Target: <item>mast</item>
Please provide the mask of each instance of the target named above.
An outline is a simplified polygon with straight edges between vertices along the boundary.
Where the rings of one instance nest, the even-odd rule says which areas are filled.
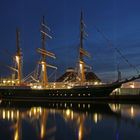
[[[41,54],[41,61],[39,63],[41,66],[41,77],[42,87],[44,87],[48,85],[48,81],[47,70],[47,66],[53,68],[57,69],[56,67],[49,64],[47,64],[46,60],[47,56],[54,58],[57,58],[54,56],[56,55],[51,52],[47,51],[45,45],[46,47],[46,41],[47,37],[51,39],[53,38],[46,32],[51,30],[50,29],[45,23],[45,19],[43,15],[41,26],[41,34],[42,44],[41,48],[39,48],[38,47],[37,52]]]
[[[20,46],[20,33],[18,29],[16,29],[16,50],[17,48],[16,53],[15,59],[17,64],[17,74],[18,84],[20,85],[21,84],[22,72],[22,67],[21,64],[22,66],[22,61],[20,60],[22,60],[21,56],[22,58],[22,54]]]
[[[81,83],[85,82],[86,78],[85,80],[85,64],[83,56],[84,57],[85,56],[89,56],[88,52],[83,49],[83,41],[86,34],[84,29],[85,27],[85,25],[83,19],[83,13],[81,10],[80,24],[80,40],[79,55],[78,65],[80,66],[78,66],[79,68],[78,67],[79,73],[78,71],[80,80]]]
[[[42,54],[42,59],[41,64],[42,70],[41,68],[42,72],[42,85],[44,86],[48,84],[47,70],[46,65],[46,55],[44,54]],[[42,26],[46,24],[45,23],[44,16],[43,16],[41,28],[43,29],[41,29],[42,33],[41,31],[42,35],[42,49],[45,50],[46,50],[45,46],[46,44],[46,39],[45,30],[45,26]]]
[[[81,10],[80,24],[80,49],[83,49],[83,45],[84,33],[84,27],[83,18],[83,14]],[[83,55],[80,51],[80,60],[83,61]]]

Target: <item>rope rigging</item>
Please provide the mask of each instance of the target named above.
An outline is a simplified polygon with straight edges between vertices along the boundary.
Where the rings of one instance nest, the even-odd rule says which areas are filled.
[[[95,28],[97,31],[98,32],[99,32],[109,45],[111,47],[118,53],[121,57],[129,66],[130,67],[134,69],[137,73],[138,75],[140,72],[137,67],[129,62],[129,61],[122,53],[118,48],[114,47],[111,41],[112,40],[109,40],[101,30],[95,26]]]

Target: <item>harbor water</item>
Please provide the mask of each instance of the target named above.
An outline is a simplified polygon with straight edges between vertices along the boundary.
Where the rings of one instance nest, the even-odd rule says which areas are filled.
[[[140,106],[137,104],[120,104],[92,102],[87,102],[83,103],[79,102],[35,102],[25,102],[18,101],[20,102],[12,101],[1,101],[0,112],[0,140],[26,140],[30,139],[35,140],[101,140],[105,139],[110,140],[140,140]]]

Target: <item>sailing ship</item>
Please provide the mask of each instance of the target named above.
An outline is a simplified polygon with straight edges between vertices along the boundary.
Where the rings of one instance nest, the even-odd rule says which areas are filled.
[[[3,99],[11,99],[32,100],[90,100],[101,97],[108,97],[111,93],[111,92],[117,88],[118,88],[124,83],[140,78],[140,75],[127,79],[121,81],[117,81],[110,83],[104,83],[93,81],[95,82],[88,82],[86,81],[85,70],[86,65],[84,59],[85,56],[89,57],[90,55],[84,48],[83,44],[84,34],[85,34],[84,29],[83,13],[81,11],[80,26],[80,42],[79,53],[78,64],[76,74],[76,81],[72,82],[71,81],[63,82],[65,81],[57,82],[50,82],[48,81],[47,68],[50,67],[56,69],[58,68],[54,66],[47,63],[46,60],[47,57],[56,58],[55,54],[46,50],[46,39],[47,37],[51,38],[51,36],[46,32],[51,29],[45,24],[45,21],[44,16],[41,24],[42,46],[42,47],[37,49],[37,53],[41,54],[41,60],[38,62],[41,67],[41,81],[37,83],[31,83],[25,84],[22,80],[22,54],[21,49],[19,43],[19,31],[17,31],[17,51],[15,57],[16,64],[16,68],[11,68],[16,71],[17,75],[17,82],[12,84],[13,85],[4,85],[0,86],[0,97]]]

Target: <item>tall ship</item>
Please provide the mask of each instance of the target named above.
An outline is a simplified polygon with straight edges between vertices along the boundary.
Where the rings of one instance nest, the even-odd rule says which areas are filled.
[[[22,78],[22,52],[19,44],[19,32],[17,29],[16,36],[17,41],[16,45],[17,50],[14,59],[16,64],[14,68],[10,67],[11,69],[15,71],[15,80],[10,83],[12,84],[6,84],[5,85],[6,81],[3,81],[0,87],[0,97],[3,99],[13,100],[14,99],[19,100],[17,99],[24,100],[92,100],[96,98],[104,97],[108,97],[111,93],[111,92],[117,88],[118,88],[124,83],[140,78],[140,75],[130,78],[131,79],[120,80],[110,83],[102,83],[100,79],[94,74],[93,76],[93,73],[88,73],[88,75],[92,75],[96,80],[87,80],[86,64],[84,58],[85,57],[89,57],[90,55],[84,48],[83,42],[85,33],[84,28],[85,25],[83,19],[83,14],[81,11],[80,24],[80,37],[79,54],[78,59],[77,66],[74,72],[70,71],[65,75],[73,74],[72,79],[68,76],[64,77],[60,77],[57,81],[53,82],[49,82],[47,72],[47,68],[50,67],[54,69],[58,68],[46,62],[46,57],[50,57],[54,59],[56,58],[55,54],[51,52],[46,49],[46,39],[52,37],[47,32],[51,29],[46,25],[45,21],[44,17],[43,17],[41,25],[41,34],[42,44],[41,48],[38,48],[37,51],[41,56],[41,58],[38,63],[40,66],[40,80],[33,83],[27,82],[29,83],[25,83]],[[72,80],[73,78],[74,76],[74,80]]]

